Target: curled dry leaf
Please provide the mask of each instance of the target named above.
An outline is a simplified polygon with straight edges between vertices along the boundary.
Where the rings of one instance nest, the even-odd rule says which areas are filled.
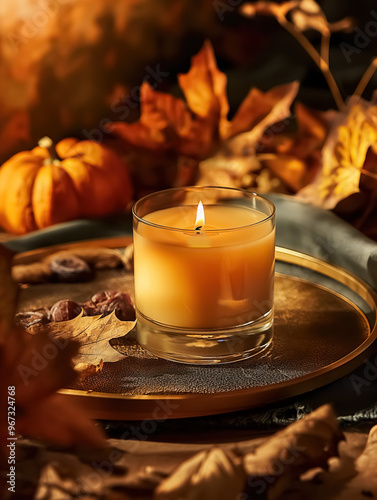
[[[290,1],[281,3],[277,3],[268,1],[259,1],[252,3],[246,3],[242,5],[241,10],[242,14],[248,17],[253,17],[257,15],[272,16],[278,19],[285,18],[288,13],[294,8],[300,5],[300,0],[295,1]]]
[[[245,3],[241,8],[241,13],[247,17],[253,17],[257,15],[271,16],[275,17],[278,21],[285,20],[288,14],[291,14],[292,21],[296,28],[301,31],[312,29],[318,31],[323,35],[328,36],[331,32],[340,31],[350,31],[354,25],[352,18],[345,18],[335,23],[329,23],[324,12],[318,3],[314,0],[299,0],[297,1],[291,1],[280,3],[260,1],[253,3]]]
[[[101,372],[104,362],[117,362],[125,357],[112,347],[109,341],[116,338],[122,337],[129,333],[135,326],[136,321],[123,321],[119,320],[114,313],[104,317],[92,316],[85,316],[80,315],[71,320],[57,323],[53,322],[42,327],[53,338],[64,340],[74,340],[79,343],[79,351],[73,360],[76,369],[83,376],[88,376]]]
[[[200,163],[197,185],[216,185],[241,188],[252,186],[257,175],[253,175],[261,169],[261,163],[256,155],[256,151],[263,134],[267,128],[276,123],[287,119],[290,115],[290,107],[299,89],[298,81],[278,86],[265,93],[253,88],[242,103],[232,121],[227,123],[226,132],[226,141],[217,154]],[[268,188],[273,187],[269,184]]]
[[[332,209],[342,200],[355,193],[359,192],[360,177],[362,173],[368,151],[371,148],[375,149],[377,140],[377,106],[360,99],[351,99],[346,111],[340,115],[338,121],[334,123],[333,127],[329,134],[322,151],[322,168],[313,182],[298,192],[298,198],[312,203],[327,209]]]
[[[217,67],[215,56],[210,42],[206,41],[199,53],[193,57],[191,67],[188,73],[179,75],[179,83],[186,100],[179,99],[171,95],[153,90],[149,84],[144,82],[141,88],[141,116],[139,121],[129,124],[120,122],[109,124],[108,129],[128,144],[157,152],[169,152],[176,155],[198,160],[211,156],[233,137],[231,148],[239,152],[245,148],[252,149],[267,127],[289,116],[289,108],[298,90],[299,84],[296,82],[276,87],[265,93],[254,88],[250,91],[233,119],[228,121],[229,104],[226,92],[227,78]],[[238,140],[238,134],[247,133]]]
[[[340,31],[349,31],[353,29],[354,23],[351,18],[345,18],[335,23],[329,23],[324,12],[318,3],[314,0],[301,0],[297,6],[291,10],[292,23],[301,31],[312,29],[321,33],[323,35],[328,37],[331,32]]]
[[[279,497],[303,471],[319,466],[326,469],[328,458],[337,454],[337,444],[343,438],[339,430],[336,415],[330,405],[324,405],[303,418],[277,433],[270,439],[260,446],[254,453],[248,454],[244,457],[244,466],[248,476],[246,493],[253,497],[263,491],[267,500],[273,500]]]
[[[337,111],[328,111],[324,112],[312,110],[301,103],[295,103],[295,117],[297,124],[297,129],[294,133],[284,130],[278,134],[267,131],[262,138],[258,147],[262,153],[259,157],[262,165],[268,168],[290,191],[295,193],[313,181],[321,167],[321,151],[330,128],[337,116]]]
[[[241,460],[232,453],[219,448],[213,448],[209,452],[205,451],[199,453],[182,464],[173,472],[171,476],[162,482],[155,491],[155,500],[199,500],[203,499],[210,500],[234,500],[241,491],[245,483],[246,477]]]
[[[278,86],[265,93],[252,89],[240,107],[229,127],[229,136],[230,140],[227,146],[234,155],[243,155],[255,152],[256,146],[264,131],[273,124],[283,121],[291,115],[290,108],[292,103],[296,96],[299,89],[299,82],[296,81],[291,83]]]
[[[187,101],[190,110],[198,116],[208,121],[218,127],[219,134],[223,135],[222,130],[227,121],[227,115],[229,111],[229,105],[226,93],[227,76],[218,70],[212,46],[210,42],[206,40],[202,49],[197,55],[192,58],[192,63],[190,71],[184,75],[179,75],[179,82]]]
[[[153,90],[150,84],[144,82],[141,88],[141,116],[139,121],[129,124],[123,122],[108,124],[108,130],[119,136],[128,144],[154,151],[171,151],[194,158],[199,158],[207,156],[214,144],[218,142],[218,131],[222,121],[226,119],[229,107],[225,91],[226,85],[226,76],[218,70],[211,43],[206,42],[199,54],[193,57],[191,70],[186,75],[179,75],[179,82],[187,102],[168,94]]]
[[[357,459],[355,464],[357,473],[346,485],[337,498],[339,500],[352,500],[358,498],[377,498],[377,477],[376,473],[377,467],[377,426],[374,426],[369,433],[367,444],[362,454]]]
[[[67,341],[53,338],[44,331],[36,335],[31,335],[20,329],[13,329],[8,336],[6,341],[0,347],[0,392],[4,397],[9,386],[15,387],[15,396],[17,404],[17,416],[16,429],[18,433],[56,443],[69,445],[78,442],[93,445],[103,445],[102,433],[98,430],[83,411],[76,406],[68,404],[66,400],[54,393],[59,389],[68,385],[75,379],[76,374],[72,367],[72,359],[78,351],[79,346],[77,342]],[[0,425],[0,435],[4,436],[7,432],[7,419],[3,418]]]

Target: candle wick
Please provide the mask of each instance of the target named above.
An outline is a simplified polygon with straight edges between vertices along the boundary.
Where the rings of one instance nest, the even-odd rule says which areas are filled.
[[[195,229],[195,231],[200,231],[201,230],[203,226],[197,226]]]

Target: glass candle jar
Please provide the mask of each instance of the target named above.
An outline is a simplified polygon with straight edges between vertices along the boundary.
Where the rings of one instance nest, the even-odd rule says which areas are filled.
[[[236,189],[216,187],[187,187],[165,190],[151,194],[139,200],[133,208],[135,303],[136,307],[138,340],[141,345],[152,353],[163,358],[184,363],[209,364],[235,361],[247,358],[259,352],[270,344],[273,334],[273,301],[275,238],[275,209],[271,202],[254,193]]]

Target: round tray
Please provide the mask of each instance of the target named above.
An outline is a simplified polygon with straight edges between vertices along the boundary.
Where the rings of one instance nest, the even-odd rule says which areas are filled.
[[[218,366],[196,366],[179,364],[159,359],[151,355],[138,346],[132,333],[122,339],[117,339],[112,345],[126,356],[116,363],[106,363],[101,373],[60,391],[64,397],[79,402],[87,408],[93,418],[127,420],[180,418],[225,413],[263,405],[307,392],[327,384],[347,374],[363,362],[370,352],[377,334],[376,323],[377,296],[369,286],[346,271],[315,258],[286,249],[276,248],[275,314],[275,330],[273,343],[268,351],[248,360]],[[101,289],[121,289],[133,295],[133,277],[129,272],[112,270],[99,272],[93,282],[81,284],[46,284],[29,286],[21,291],[20,311],[49,305],[65,297],[82,302]],[[130,238],[117,238],[45,248],[16,256],[16,263],[33,262],[51,253],[81,246],[123,248],[130,243]]]

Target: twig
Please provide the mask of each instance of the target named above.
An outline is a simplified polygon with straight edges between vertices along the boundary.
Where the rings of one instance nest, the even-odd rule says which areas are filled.
[[[357,167],[353,167],[356,168],[358,171],[359,169],[361,173],[369,177],[375,179],[373,180],[377,180],[377,174],[366,170],[364,168],[358,169]]]
[[[377,58],[375,58],[370,64],[359,82],[355,90],[353,95],[356,96],[361,97],[366,87],[370,81],[377,69]]]
[[[339,110],[343,109],[344,102],[337,84],[330,70],[329,65],[318,52],[308,39],[303,35],[301,31],[296,28],[295,25],[288,21],[284,16],[281,16],[277,19],[281,26],[285,29],[300,43],[322,72],[327,82],[336,104]]]
[[[329,67],[329,62],[330,42],[331,33],[329,32],[325,34],[322,34],[321,39],[321,50],[320,54],[322,59],[324,60],[327,65],[328,69]],[[321,71],[325,71],[325,68],[321,67]]]

